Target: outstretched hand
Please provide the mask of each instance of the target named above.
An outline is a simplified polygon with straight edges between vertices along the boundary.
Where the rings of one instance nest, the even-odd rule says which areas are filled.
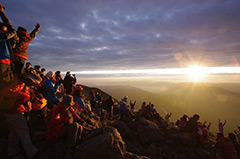
[[[0,2],[0,11],[3,12],[4,8]]]
[[[35,25],[36,29],[40,29],[41,26],[40,23],[36,23]]]

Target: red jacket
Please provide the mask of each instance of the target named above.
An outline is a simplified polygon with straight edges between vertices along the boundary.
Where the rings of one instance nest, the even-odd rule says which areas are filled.
[[[50,122],[50,123],[47,129],[46,135],[46,139],[51,142],[55,142],[58,141],[59,138],[61,133],[62,128],[64,125],[69,123],[70,117],[67,116],[67,110],[60,102],[52,111]],[[75,121],[76,120],[85,122],[84,121],[84,120],[79,117],[76,113],[72,107],[68,108],[68,109],[71,113]]]
[[[220,137],[219,139],[218,137],[216,144],[215,143],[216,148],[218,148],[222,153],[224,159],[236,159],[236,152],[234,147],[232,143],[229,138],[225,137]]]
[[[29,87],[24,85],[26,84],[22,82],[19,82],[21,83],[16,82],[12,84],[11,85],[4,88],[1,93],[3,96],[8,98],[8,102],[5,104],[8,105],[7,111],[6,113],[10,114],[14,114],[26,112],[31,110],[32,107],[31,106],[29,90]]]

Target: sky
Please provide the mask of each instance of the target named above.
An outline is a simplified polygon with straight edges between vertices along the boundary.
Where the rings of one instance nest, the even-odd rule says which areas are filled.
[[[28,51],[28,60],[34,65],[40,65],[50,71],[54,71],[59,70],[63,72],[70,71],[77,73],[79,77],[121,77],[127,74],[144,76],[145,72],[156,70],[162,70],[174,68],[183,68],[193,65],[199,65],[209,67],[238,67],[240,58],[240,0],[100,0],[42,0],[38,1],[32,0],[2,0],[1,2],[5,8],[5,12],[16,30],[18,26],[24,26],[30,33],[34,28],[34,24],[40,21],[41,25],[40,31],[35,39],[30,43]],[[133,70],[137,72],[131,73],[98,73],[102,71],[125,71]],[[139,74],[142,69],[143,73]],[[93,73],[85,73],[89,71]]]

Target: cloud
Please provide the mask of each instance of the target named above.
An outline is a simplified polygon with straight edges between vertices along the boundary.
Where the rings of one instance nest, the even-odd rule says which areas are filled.
[[[28,51],[29,59],[32,63],[39,64],[51,70],[73,70],[135,68],[158,68],[179,67],[179,61],[173,58],[175,54],[181,53],[185,60],[200,59],[212,66],[230,65],[228,58],[232,56],[240,59],[239,52],[240,46],[239,42],[240,14],[240,2],[237,0],[225,1],[227,0],[217,0],[213,1],[201,0],[192,1],[184,0],[179,1],[175,0],[166,1],[164,0],[152,0],[144,1],[134,0],[130,1],[126,0],[105,0],[101,1],[95,0],[43,0],[39,1],[25,0],[10,0],[2,2],[6,9],[5,12],[16,29],[20,25],[25,27],[30,31],[33,29],[36,22],[40,22],[42,26],[36,39],[32,41]]]

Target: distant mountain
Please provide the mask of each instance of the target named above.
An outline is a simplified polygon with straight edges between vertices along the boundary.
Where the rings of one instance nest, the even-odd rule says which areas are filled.
[[[234,92],[240,93],[240,83],[214,83],[211,85],[218,87],[228,90]]]
[[[174,121],[180,118],[184,114],[191,116],[196,113],[199,114],[202,121],[211,121],[213,125],[211,129],[212,129],[213,133],[217,131],[218,118],[222,120],[226,119],[227,123],[225,127],[226,132],[233,131],[238,124],[240,124],[240,118],[237,117],[240,113],[240,94],[235,91],[229,91],[229,89],[224,89],[219,85],[204,83],[181,83],[172,85],[168,90],[158,93],[151,93],[135,87],[125,85],[121,86],[101,86],[100,88],[120,100],[124,95],[128,95],[130,100],[137,100],[136,108],[140,108],[142,102],[144,101],[153,103],[160,114],[163,116],[165,115],[164,110],[168,112],[172,112]],[[224,86],[230,88],[230,86]]]
[[[101,94],[104,100],[108,99],[111,94],[109,94],[105,92],[98,88],[94,87],[90,87],[83,85],[80,86],[83,88],[83,94],[87,96],[89,96],[89,95],[92,90],[96,93],[95,94],[98,92]],[[117,100],[114,96],[112,97],[116,100]]]
[[[137,100],[137,108],[140,108],[141,103],[152,96],[156,94],[149,92],[148,92],[138,88],[132,86],[126,85],[116,85],[112,86],[98,86],[100,89],[107,93],[112,95],[114,97],[120,101],[123,97],[127,95],[129,98],[129,100],[133,100],[131,101]]]

